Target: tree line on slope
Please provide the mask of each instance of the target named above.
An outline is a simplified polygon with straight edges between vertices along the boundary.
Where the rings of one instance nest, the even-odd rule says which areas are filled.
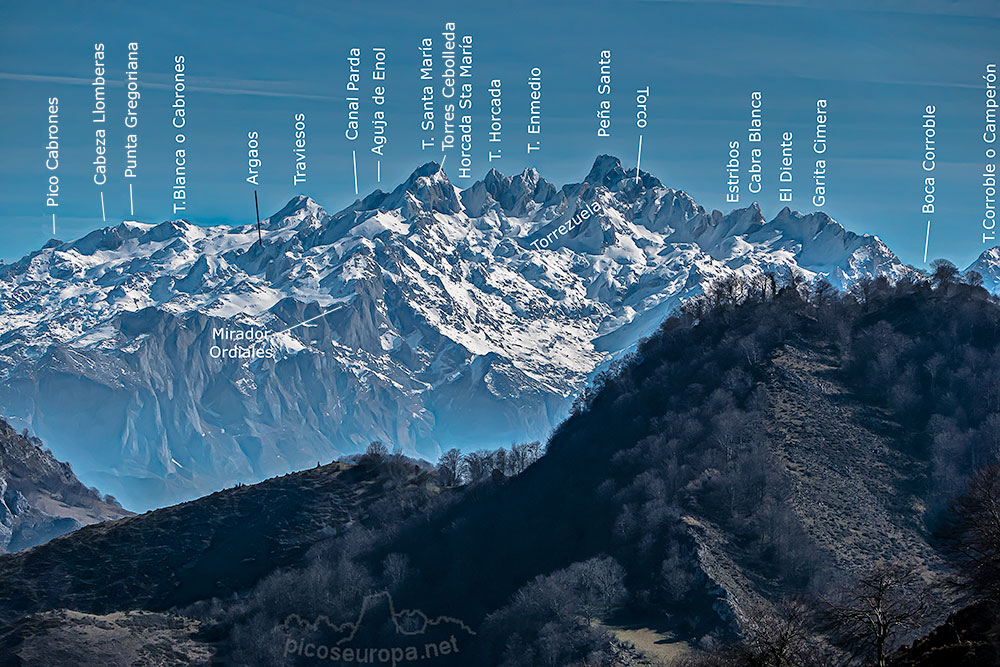
[[[280,655],[285,615],[321,613],[340,623],[353,618],[365,594],[384,589],[413,607],[445,609],[478,628],[476,646],[463,655],[473,664],[506,666],[600,664],[611,660],[608,635],[595,623],[626,612],[655,618],[702,647],[713,649],[710,659],[743,660],[716,664],[792,665],[809,664],[881,664],[921,619],[927,592],[906,571],[908,554],[899,554],[899,562],[877,563],[850,585],[826,586],[831,565],[788,505],[789,486],[767,446],[766,364],[777,349],[792,342],[826,346],[839,361],[838,377],[863,399],[888,412],[900,426],[899,446],[928,465],[912,491],[925,503],[928,532],[949,522],[948,500],[962,490],[976,470],[997,460],[995,421],[1000,364],[997,302],[971,278],[940,262],[930,277],[864,280],[844,295],[822,281],[811,286],[794,276],[784,285],[769,275],[751,280],[728,277],[688,303],[630,357],[602,376],[576,403],[573,415],[551,436],[545,456],[512,478],[508,451],[499,459],[490,452],[443,456],[431,482],[402,477],[388,482],[410,490],[378,509],[383,521],[347,530],[316,549],[300,570],[274,575],[222,616],[237,659],[294,665],[297,658]],[[725,533],[740,563],[772,594],[778,612],[758,618],[758,630],[725,617],[724,596],[709,586],[684,522],[693,518]],[[815,625],[796,609],[800,599],[823,600],[825,624]],[[800,626],[819,653],[797,652],[794,638]],[[900,618],[869,632],[873,595],[878,616]]]
[[[509,449],[501,447],[493,450],[481,449],[464,453],[457,448],[451,448],[441,455],[436,466],[436,470],[441,484],[446,487],[455,487],[479,482],[494,477],[509,477],[521,474],[544,453],[544,448],[539,441],[521,444],[513,444]],[[412,460],[404,456],[398,445],[391,454],[387,446],[379,439],[370,443],[363,454],[355,459],[366,461],[379,462],[390,466],[399,462],[411,462]]]

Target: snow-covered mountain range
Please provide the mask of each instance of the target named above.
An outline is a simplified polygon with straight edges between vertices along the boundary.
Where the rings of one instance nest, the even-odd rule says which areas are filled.
[[[684,192],[665,187],[651,174],[623,169],[616,157],[600,156],[583,182],[556,188],[532,169],[508,178],[495,171],[461,192],[437,164],[425,164],[389,194],[379,190],[332,216],[310,198],[299,196],[262,224],[262,244],[255,225],[202,227],[182,220],[153,224],[128,221],[70,242],[53,241],[14,264],[0,264],[0,411],[43,437],[84,478],[138,509],[188,498],[239,481],[251,481],[356,451],[376,438],[433,461],[444,447],[477,448],[546,437],[591,377],[654,330],[672,309],[721,275],[800,271],[808,278],[823,276],[842,289],[863,276],[901,277],[910,271],[877,237],[851,233],[822,212],[804,215],[786,209],[767,222],[756,204],[725,214],[703,209]],[[273,351],[253,358],[216,358],[217,350],[238,345],[219,333],[264,337],[259,346]],[[1000,259],[996,248],[974,264],[994,291],[1000,278]]]

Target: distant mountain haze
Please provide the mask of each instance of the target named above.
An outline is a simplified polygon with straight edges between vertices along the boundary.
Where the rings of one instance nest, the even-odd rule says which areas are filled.
[[[958,571],[936,532],[971,478],[1000,458],[1000,306],[996,297],[943,268],[930,277],[864,280],[848,294],[822,284],[729,280],[688,301],[629,356],[595,379],[550,437],[545,454],[525,468],[495,467],[458,485],[444,464],[435,469],[379,446],[351,461],[320,465],[120,521],[91,525],[31,550],[0,557],[0,653],[58,665],[58,651],[131,656],[136,642],[177,642],[182,653],[227,664],[316,665],[304,646],[368,648],[408,650],[455,637],[458,651],[426,664],[485,666],[598,664],[626,667],[693,657],[697,667],[767,663],[740,657],[787,645],[796,666],[873,664],[870,626],[849,621],[886,610],[871,598],[871,581],[892,607],[883,655],[924,635],[963,605],[959,591],[946,585]],[[483,452],[467,454],[461,464],[469,474]],[[834,624],[831,609],[848,613]]]
[[[114,499],[102,497],[96,490],[85,487],[75,476],[70,466],[55,459],[50,452],[43,448],[41,441],[26,434],[18,434],[4,419],[0,418],[0,553],[14,552],[37,545],[86,525],[132,515],[120,507]]]
[[[852,234],[822,212],[802,214],[786,209],[767,222],[756,204],[726,214],[701,208],[691,197],[606,155],[598,157],[583,182],[556,187],[531,168],[511,177],[492,170],[480,181],[460,191],[436,163],[425,164],[391,192],[376,191],[333,215],[303,195],[263,222],[260,243],[255,225],[202,227],[180,220],[155,224],[127,221],[69,242],[52,241],[14,264],[0,264],[0,412],[37,433],[85,479],[137,509],[166,505],[239,482],[254,481],[359,451],[376,438],[430,461],[452,446],[466,450],[542,439],[565,417],[574,399],[595,375],[635,348],[678,305],[725,275],[798,274],[808,281],[824,278],[843,290],[864,277],[902,278],[913,273],[875,236]],[[999,287],[1000,258],[994,248],[973,264],[993,291]]]

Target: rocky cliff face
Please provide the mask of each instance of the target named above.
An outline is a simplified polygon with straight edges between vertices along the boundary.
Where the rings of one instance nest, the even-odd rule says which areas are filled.
[[[557,188],[532,169],[510,177],[495,172],[461,192],[434,162],[421,167],[390,193],[377,191],[334,215],[301,195],[264,223],[260,244],[255,227],[200,227],[183,220],[153,224],[126,221],[71,242],[54,242],[0,271],[0,410],[40,435],[88,481],[116,495],[129,507],[143,508],[185,499],[240,481],[252,481],[359,450],[374,438],[400,446],[409,454],[434,460],[445,447],[478,448],[546,437],[590,378],[651,333],[674,307],[723,275],[799,272],[808,279],[825,277],[842,289],[863,276],[901,277],[909,271],[877,237],[853,235],[823,213],[804,215],[787,210],[767,222],[756,205],[727,214],[703,209],[684,192],[666,187],[650,174],[624,170],[616,157],[600,156],[583,182]],[[256,347],[227,339],[226,332],[259,337]]]
[[[0,418],[0,553],[13,552],[40,544],[85,525],[130,515],[111,499],[104,499],[95,491],[87,488],[76,478],[68,464],[56,460],[51,453],[44,449],[40,440],[18,433],[4,420]]]

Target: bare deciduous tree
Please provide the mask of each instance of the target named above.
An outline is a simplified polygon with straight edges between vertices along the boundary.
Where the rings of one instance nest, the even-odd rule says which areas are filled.
[[[978,271],[968,271],[964,276],[964,283],[973,287],[983,287],[984,283],[984,277]]]
[[[765,667],[812,667],[828,663],[814,637],[816,627],[814,609],[808,604],[800,600],[793,600],[780,601],[773,613],[760,614],[744,629],[743,652],[746,659],[744,664]]]
[[[492,472],[498,471],[505,475],[510,474],[508,458],[509,458],[509,454],[507,450],[503,448],[499,448],[493,452],[492,459]]]
[[[920,628],[926,621],[930,609],[929,588],[913,570],[901,564],[890,563],[876,566],[847,586],[824,604],[827,627],[836,642],[864,664],[879,667],[888,667],[890,655],[907,631]]]
[[[370,443],[367,448],[364,456],[373,460],[380,461],[388,456],[389,451],[386,445],[381,440],[375,440]]]
[[[594,558],[579,564],[570,570],[576,575],[576,587],[582,614],[588,620],[605,617],[624,602],[628,594],[624,584],[625,570],[611,557],[602,558]]]
[[[441,478],[441,483],[445,486],[453,486],[461,483],[462,461],[462,453],[456,448],[452,448],[446,452],[440,457],[437,468]]]
[[[541,445],[538,441],[530,443],[515,445],[512,446],[508,459],[509,475],[517,475],[521,473],[539,457],[541,453]]]
[[[463,458],[464,466],[471,482],[476,482],[486,478],[492,471],[492,453],[487,450],[477,450],[479,451],[466,453]]]
[[[960,273],[957,267],[951,262],[945,259],[936,259],[930,264],[933,269],[932,280],[936,287],[938,288],[952,284],[958,279]]]
[[[1000,601],[1000,464],[994,464],[978,471],[971,479],[967,492],[956,500],[953,507],[953,519],[946,533],[946,544],[955,557],[961,577],[961,586],[977,597],[995,602]]]

